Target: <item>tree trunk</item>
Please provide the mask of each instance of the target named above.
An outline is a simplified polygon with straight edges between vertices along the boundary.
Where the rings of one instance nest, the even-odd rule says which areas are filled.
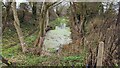
[[[46,18],[46,14],[47,12],[46,5],[43,3],[40,16],[39,23],[40,30],[37,38],[35,42],[34,47],[39,46],[41,49],[42,47],[42,46],[44,38],[43,38],[45,34],[45,30],[46,26],[45,28],[46,24],[46,20],[45,22]]]
[[[5,6],[6,8],[5,12],[6,12],[3,24],[3,28],[2,33],[4,31],[7,25],[10,25],[6,23],[9,22],[10,22],[10,15],[11,3],[13,2],[8,2],[8,4],[7,2]]]
[[[71,27],[71,29],[72,35],[71,33],[72,37],[74,43],[77,39],[79,42],[82,38],[82,31],[81,31],[83,27],[81,26],[83,26],[83,22],[81,21],[82,22],[77,22],[77,14],[76,9],[77,11],[75,4],[73,3],[74,4],[70,3],[71,9],[71,14],[70,19],[71,25],[70,23]],[[72,21],[71,22],[71,20],[72,20]]]
[[[56,13],[53,8],[49,10],[50,15],[50,19],[51,21],[54,20],[59,17]]]
[[[47,27],[49,23],[49,9],[47,9],[46,18],[45,28],[47,28]]]
[[[72,39],[75,40],[76,40],[76,38],[74,34],[78,33],[77,32],[75,28],[76,28],[75,25],[74,12],[72,11],[73,9],[71,2],[70,5],[71,10],[70,21],[71,19],[70,24],[72,34],[70,35],[72,35]]]
[[[1,21],[2,17],[2,11],[0,11],[0,45],[2,45],[2,26],[3,28],[2,19]],[[2,10],[2,2],[0,2],[0,10]],[[0,52],[2,52],[1,49],[2,51],[2,46],[0,46]]]
[[[49,6],[48,4],[50,3],[43,2],[42,4],[42,8],[39,9],[41,10],[40,13],[39,17],[40,15],[39,20],[39,28],[40,30],[37,38],[35,42],[34,47],[38,46],[38,47],[41,53],[43,51],[42,48],[43,46],[41,45],[43,45],[45,33],[46,33],[45,30],[49,21],[49,12],[48,12],[50,7],[53,5],[54,5],[54,3]],[[47,18],[48,18],[48,19],[47,20]]]
[[[26,49],[26,46],[24,45],[26,45],[24,41],[23,33],[20,27],[20,21],[19,21],[16,9],[15,2],[12,2],[12,7],[14,19],[14,25],[17,31],[20,42],[21,43],[22,51],[23,52],[25,53]]]
[[[36,18],[37,14],[37,2],[33,2],[32,13],[35,20],[36,20],[37,16]]]
[[[116,24],[116,25],[120,25],[120,1],[119,3],[119,8],[118,13],[119,11],[118,16],[118,18]]]
[[[118,39],[116,43],[117,47],[118,47],[117,52],[119,54],[120,52],[120,48],[119,50],[120,46],[120,1],[119,4],[119,12],[116,24],[117,28],[117,31],[116,31],[118,35],[117,37]],[[118,59],[118,64],[120,67],[120,55],[118,55],[118,56],[117,61]]]

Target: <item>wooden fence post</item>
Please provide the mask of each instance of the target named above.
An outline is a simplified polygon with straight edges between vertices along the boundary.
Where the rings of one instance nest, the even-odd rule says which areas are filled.
[[[104,47],[104,42],[100,41],[102,42],[99,42],[98,50],[97,61],[97,66],[103,66],[102,62],[103,60]]]

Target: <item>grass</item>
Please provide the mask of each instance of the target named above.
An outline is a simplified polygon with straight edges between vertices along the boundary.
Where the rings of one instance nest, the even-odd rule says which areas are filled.
[[[25,38],[25,41],[28,46],[33,47],[31,46],[35,43],[32,43],[36,40],[37,36],[36,35],[32,35],[30,36]]]
[[[84,61],[85,63],[85,58],[87,55],[87,51],[85,49],[79,54],[74,54],[69,56],[63,57],[63,61],[65,62],[69,62],[65,65],[69,65],[68,66],[70,65],[77,66],[84,66],[85,65]]]
[[[25,55],[24,62],[23,62],[19,65],[30,66],[36,66],[40,63],[42,63],[42,62],[47,60],[47,57],[43,57],[35,55],[30,54],[26,54],[28,55]]]
[[[4,49],[4,46],[2,50],[2,55],[6,58],[10,60],[12,62],[18,63],[17,64],[17,66],[27,66],[38,65],[36,64],[43,62],[41,61],[46,61],[47,58],[46,57],[42,57],[37,55],[34,55],[30,53],[26,54],[24,54],[21,52],[21,48],[20,45],[16,45],[16,46],[6,49]]]
[[[73,56],[63,57],[63,61],[62,59],[63,62],[68,62],[64,64],[66,65],[70,65],[79,66],[83,66],[83,63],[84,57],[80,55],[77,55]]]
[[[20,46],[16,45],[17,46],[14,46],[10,48],[4,49],[4,46],[2,49],[2,55],[6,57],[7,58],[11,58],[9,57],[16,56],[19,52],[20,50],[21,52]]]
[[[10,30],[10,32],[7,28],[3,34],[3,39],[2,52],[2,56],[6,58],[12,62],[15,62],[17,66],[73,66],[71,65],[78,66],[82,66],[84,65],[85,53],[82,53],[78,55],[74,55],[64,56],[61,55],[59,56],[54,53],[53,52],[52,56],[44,56],[34,55],[30,53],[25,54],[23,53],[22,52],[21,48],[20,43],[17,42],[19,41],[16,31],[13,29]],[[37,35],[33,34],[27,37],[25,37],[25,42],[28,44],[26,45],[32,46],[33,42],[36,38],[36,36]],[[27,32],[31,30],[31,31],[34,29],[29,26],[28,27],[24,27],[23,29],[24,33],[25,34],[29,33]],[[15,44],[13,43],[17,43],[17,44],[8,48],[8,46],[11,44]],[[28,29],[27,31],[26,29],[27,29]]]
[[[72,65],[77,66],[83,66],[84,65],[85,53],[81,53],[80,55],[76,55],[64,56],[59,56],[55,54],[54,54],[51,56],[44,56],[34,55],[30,53],[24,54],[21,52],[21,48],[20,45],[16,45],[16,46],[6,49],[5,50],[3,46],[3,50],[2,55],[6,58],[13,62],[15,62],[17,66],[74,66]]]

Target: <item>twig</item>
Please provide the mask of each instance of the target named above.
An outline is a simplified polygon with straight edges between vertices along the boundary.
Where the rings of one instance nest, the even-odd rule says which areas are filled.
[[[55,2],[47,7],[49,8],[48,9],[55,7],[57,5],[61,4],[63,2]]]

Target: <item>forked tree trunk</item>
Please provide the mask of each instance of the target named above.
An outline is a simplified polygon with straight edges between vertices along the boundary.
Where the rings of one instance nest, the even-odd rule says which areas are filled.
[[[34,47],[38,46],[41,50],[42,46],[44,38],[43,38],[45,34],[46,23],[45,19],[46,21],[46,15],[47,11],[45,3],[43,3],[40,16],[39,23],[40,30],[37,38],[35,42]]]
[[[14,19],[14,25],[16,29],[20,42],[22,48],[22,52],[26,53],[25,52],[26,50],[25,44],[26,45],[24,41],[24,38],[23,33],[20,27],[20,21],[19,21],[17,13],[16,8],[15,2],[12,2],[12,7]]]
[[[86,19],[85,19],[85,15],[83,14],[82,13],[79,15],[79,19],[78,18],[77,14],[79,14],[77,11],[78,10],[80,9],[77,7],[76,3],[74,2],[73,3],[70,3],[70,6],[71,6],[71,16],[70,16],[70,22],[71,22],[71,32],[73,33],[71,35],[72,36],[73,42],[79,41],[80,42],[80,45],[83,45],[84,46],[84,25],[86,21]],[[72,20],[72,21],[71,21]],[[79,20],[79,21],[78,21]]]
[[[73,42],[80,41],[82,37],[81,38],[81,33],[80,28],[83,28],[79,26],[81,25],[77,22],[77,15],[76,17],[77,12],[76,11],[76,7],[74,3],[73,4],[71,3],[70,2],[71,12],[70,20],[71,24],[70,25],[72,34],[71,34],[73,41]]]
[[[42,51],[42,49],[44,40],[45,32],[46,34],[45,30],[48,24],[49,20],[49,8],[51,8],[55,3],[56,5],[56,2],[50,5],[48,3],[44,2],[43,1],[41,11],[40,11],[39,24],[39,29],[40,29],[37,39],[35,41],[34,47],[38,46],[38,47],[41,53]],[[59,4],[59,3],[58,2],[58,4]],[[47,18],[48,18],[48,19],[47,20]]]

